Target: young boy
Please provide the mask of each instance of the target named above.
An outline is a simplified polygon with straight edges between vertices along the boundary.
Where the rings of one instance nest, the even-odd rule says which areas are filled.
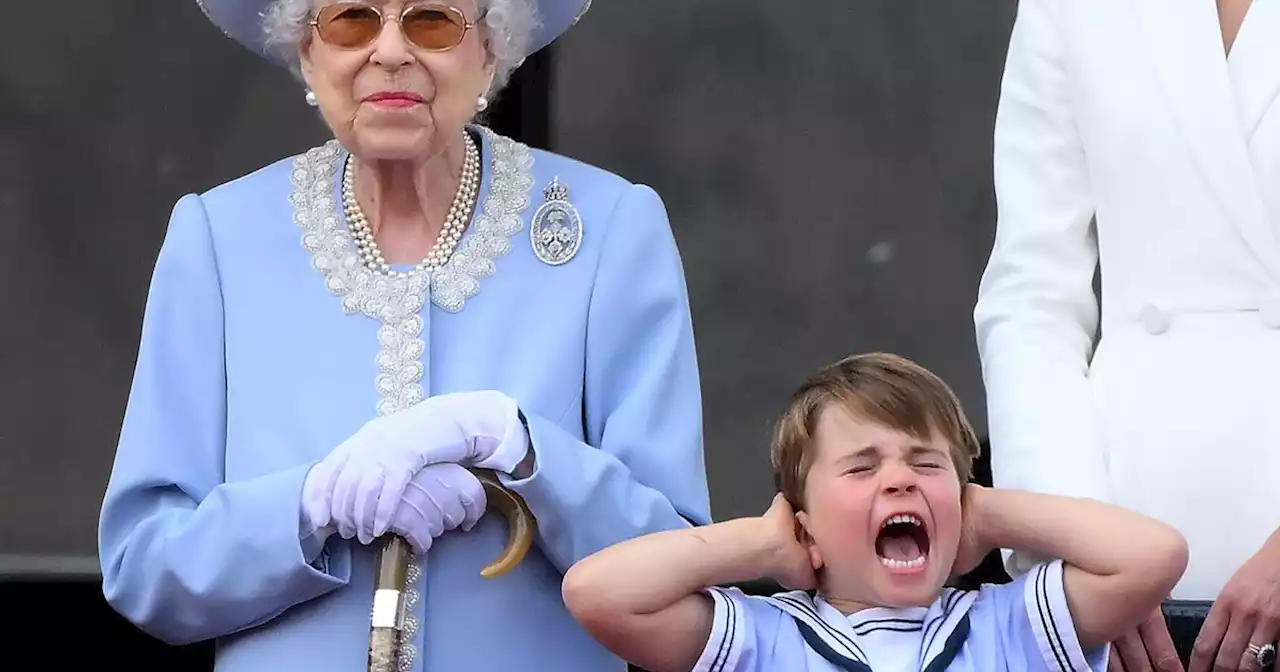
[[[563,588],[565,602],[582,624],[606,647],[649,672],[795,671],[1105,671],[1108,643],[1135,625],[1160,604],[1186,567],[1186,541],[1172,528],[1129,511],[1096,502],[966,485],[979,444],[952,391],[930,372],[898,356],[871,354],[848,358],[821,371],[797,392],[777,429],[771,456],[780,493],[763,517],[739,519],[698,528],[666,532],[627,541],[582,560],[567,573]],[[950,578],[971,569],[994,548],[1014,548],[1054,558],[1008,585],[987,585],[972,593],[943,587]],[[794,591],[763,598],[715,586],[768,576]]]

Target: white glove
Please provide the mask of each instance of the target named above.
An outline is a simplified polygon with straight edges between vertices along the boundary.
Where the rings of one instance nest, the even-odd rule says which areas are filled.
[[[408,483],[422,468],[433,464],[450,463],[510,473],[527,456],[529,440],[514,399],[495,391],[474,391],[432,396],[405,410],[371,420],[310,471],[305,489],[309,519],[319,526],[330,520],[344,537],[355,536],[365,545],[386,533]]]
[[[456,529],[469,532],[484,514],[487,507],[487,500],[482,484],[470,471],[458,465],[445,463],[427,466],[417,473],[408,483],[400,503],[392,517],[388,531],[406,539],[418,554],[427,552],[435,539],[444,533]]]

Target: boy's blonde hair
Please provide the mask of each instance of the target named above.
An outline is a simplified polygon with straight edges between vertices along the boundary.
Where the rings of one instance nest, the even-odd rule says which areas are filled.
[[[930,438],[937,432],[948,444],[952,461],[962,484],[970,480],[973,460],[980,455],[980,443],[958,400],[950,388],[933,373],[909,360],[892,354],[871,353],[849,357],[823,368],[797,390],[776,428],[771,454],[776,486],[796,511],[803,510],[806,479],[814,458],[813,434],[819,414],[828,404],[837,403],[856,416],[908,434],[922,440]]]

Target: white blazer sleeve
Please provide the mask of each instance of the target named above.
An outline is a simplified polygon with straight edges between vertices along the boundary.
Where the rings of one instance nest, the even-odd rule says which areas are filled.
[[[975,313],[976,333],[988,400],[988,416],[995,486],[1108,501],[1104,453],[1087,376],[1098,320],[1098,301],[1091,285],[1098,259],[1093,220],[1093,207],[1083,148],[1075,125],[1063,47],[1054,18],[1054,0],[1021,0],[1010,44],[995,127],[994,172],[999,219],[994,247],[980,286]],[[1014,577],[1028,570],[1040,559],[1006,556],[1006,566]]]

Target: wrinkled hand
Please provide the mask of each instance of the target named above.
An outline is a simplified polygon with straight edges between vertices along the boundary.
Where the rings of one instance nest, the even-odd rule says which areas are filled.
[[[770,537],[774,552],[770,577],[786,589],[793,590],[808,590],[816,587],[815,569],[811,555],[801,542],[802,529],[792,508],[783,494],[779,493],[775,497],[770,507],[762,517],[765,533]]]
[[[1256,671],[1259,667],[1254,657],[1245,653],[1250,644],[1260,646],[1275,642],[1280,634],[1280,541],[1273,537],[1264,547],[1240,568],[1228,582],[1214,604],[1196,640],[1188,672]]]
[[[388,531],[404,538],[419,554],[427,552],[435,539],[444,533],[456,529],[469,532],[485,513],[487,501],[483,487],[477,477],[465,468],[454,464],[444,463],[425,467],[409,481],[401,501],[392,517]]]
[[[331,520],[340,533],[357,537],[365,545],[387,532],[409,481],[426,466],[447,463],[484,468],[510,473],[528,453],[528,438],[514,400],[495,390],[449,394],[431,397],[407,409],[372,420],[345,441],[311,471],[307,481],[315,481],[307,498],[312,521]]]
[[[1162,610],[1157,608],[1143,623],[1114,642],[1108,664],[1108,672],[1185,672],[1169,634]]]
[[[982,540],[980,502],[988,489],[976,484],[966,484],[962,493],[962,528],[957,554],[952,567],[952,576],[960,576],[975,570],[993,549]]]

